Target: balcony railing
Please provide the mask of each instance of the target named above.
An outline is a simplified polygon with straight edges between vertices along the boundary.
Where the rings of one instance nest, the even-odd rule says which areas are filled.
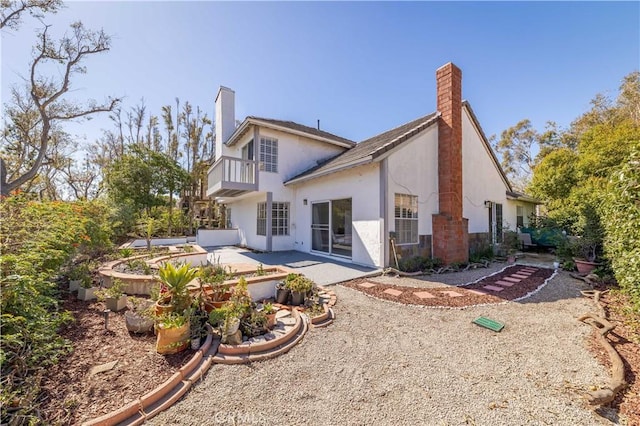
[[[245,193],[258,190],[257,175],[257,162],[252,160],[247,160],[224,156],[222,156],[210,168],[208,174],[208,186],[207,195],[217,197],[233,197],[241,195]]]

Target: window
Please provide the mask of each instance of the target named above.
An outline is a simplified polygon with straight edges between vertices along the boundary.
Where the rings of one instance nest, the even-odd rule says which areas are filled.
[[[289,203],[281,202],[273,202],[271,211],[272,215],[271,230],[271,235],[276,236],[289,235]],[[261,235],[266,236],[267,222],[267,202],[257,204],[257,235]]]
[[[232,229],[231,210],[230,208],[226,208],[225,212],[226,212],[226,218],[225,228],[230,229]]]
[[[242,159],[247,160],[253,160],[254,158],[254,145],[253,138],[252,140],[248,142],[245,146],[242,147],[242,149],[241,156],[242,154]]]
[[[496,230],[496,242],[498,243],[502,243],[503,241],[503,215],[502,204],[498,203],[495,203]]]
[[[289,203],[278,202],[274,202],[272,205],[272,235],[276,236],[283,235],[289,235]]]
[[[517,206],[516,209],[517,210],[516,214],[516,218],[517,222],[516,225],[519,229],[520,228],[524,227],[524,210],[523,206]]]
[[[276,139],[264,137],[260,139],[260,150],[259,154],[260,168],[263,171],[277,173],[278,171],[278,142]]]
[[[415,196],[404,194],[395,194],[395,222],[396,244],[416,244],[419,242],[418,233],[418,198]]]
[[[256,233],[259,235],[266,236],[266,221],[267,217],[266,210],[266,203],[259,203],[257,206],[257,229]]]

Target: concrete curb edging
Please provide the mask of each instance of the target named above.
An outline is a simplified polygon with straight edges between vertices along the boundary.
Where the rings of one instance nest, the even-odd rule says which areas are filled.
[[[135,425],[140,424],[164,410],[168,408],[187,392],[195,381],[202,378],[211,365],[211,359],[217,350],[217,346],[212,349],[213,337],[211,326],[207,325],[209,332],[205,341],[201,347],[190,360],[168,379],[150,392],[116,410],[89,421],[83,423],[83,426],[110,426],[119,424],[124,425]]]

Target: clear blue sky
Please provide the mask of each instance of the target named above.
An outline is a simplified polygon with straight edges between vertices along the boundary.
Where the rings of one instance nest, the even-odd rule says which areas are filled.
[[[46,18],[54,34],[61,34],[69,23],[80,18],[88,28],[103,28],[114,37],[111,52],[87,60],[88,73],[73,81],[73,97],[103,99],[105,95],[125,96],[124,108],[128,108],[144,97],[149,112],[159,115],[161,105],[174,103],[175,96],[203,108],[211,118],[214,114],[214,99],[220,84],[236,90],[237,119],[252,115],[289,120],[312,126],[320,119],[322,129],[356,141],[360,141],[435,110],[435,69],[451,60],[463,70],[463,97],[470,101],[487,135],[496,134],[527,117],[541,130],[548,119],[566,126],[589,107],[589,102],[597,92],[614,95],[624,75],[640,68],[640,4],[636,2],[534,2],[311,3],[133,2],[70,2],[65,10]],[[7,100],[8,88],[26,74],[38,23],[27,16],[19,32],[2,32],[2,101]],[[85,135],[90,140],[100,135],[99,128],[110,125],[106,116],[69,129],[75,134]]]

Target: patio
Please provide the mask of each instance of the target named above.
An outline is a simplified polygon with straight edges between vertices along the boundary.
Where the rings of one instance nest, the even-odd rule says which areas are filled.
[[[209,252],[209,258],[212,263],[217,262],[224,264],[248,264],[257,265],[261,263],[265,265],[284,266],[304,275],[320,285],[328,285],[363,277],[380,271],[378,270],[346,262],[341,262],[331,258],[313,255],[306,253],[295,251],[265,252],[256,252],[246,249],[233,246],[223,246],[219,247],[202,247]]]

